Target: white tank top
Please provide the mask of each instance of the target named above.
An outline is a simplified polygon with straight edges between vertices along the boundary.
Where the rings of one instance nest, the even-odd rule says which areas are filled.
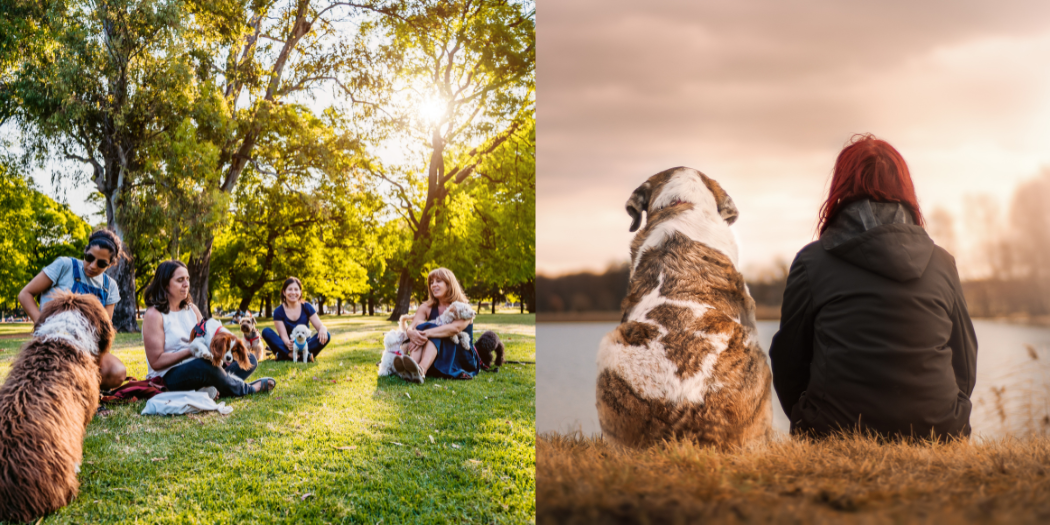
[[[179,311],[166,314],[162,313],[164,336],[164,353],[171,353],[188,347],[188,343],[182,341],[189,338],[191,330],[198,321],[192,308],[186,307]],[[147,359],[148,379],[154,377],[163,377],[167,371],[181,364],[196,358],[189,357],[180,362],[160,370],[154,370]]]

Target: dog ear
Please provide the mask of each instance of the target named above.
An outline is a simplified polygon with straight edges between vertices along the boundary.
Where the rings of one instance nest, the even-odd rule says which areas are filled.
[[[642,212],[647,212],[652,185],[647,181],[635,189],[626,204],[627,213],[632,217],[632,222],[629,231],[634,232],[640,228]]]
[[[241,368],[243,370],[249,370],[251,366],[249,358],[249,350],[240,338],[234,337],[234,340],[232,350],[232,354],[235,360]]]
[[[225,333],[221,332],[214,335],[209,349],[212,356],[212,364],[218,367],[222,366],[225,354],[229,347],[229,339],[233,337]]]
[[[703,179],[716,200],[719,215],[731,226],[736,220],[739,213],[735,204],[731,198],[720,185],[717,181],[708,177],[704,176]]]

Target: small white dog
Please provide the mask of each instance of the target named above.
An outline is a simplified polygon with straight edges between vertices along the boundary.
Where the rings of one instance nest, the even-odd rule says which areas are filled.
[[[394,366],[394,361],[396,356],[402,356],[406,355],[404,346],[408,341],[407,333],[408,323],[415,317],[411,313],[401,316],[398,327],[387,332],[384,336],[384,347],[385,347],[379,367],[378,375],[381,377],[396,374],[397,372]]]
[[[469,304],[457,301],[451,303],[447,309],[434,320],[434,323],[440,326],[448,324],[456,320],[472,320],[476,315]],[[451,336],[452,341],[460,345],[466,350],[470,350],[470,343],[468,333],[460,332]]]
[[[311,330],[305,325],[298,325],[291,331],[292,347],[292,358],[293,362],[298,362],[298,355],[302,355],[302,362],[305,364],[310,356],[308,348],[307,341],[311,335]]]

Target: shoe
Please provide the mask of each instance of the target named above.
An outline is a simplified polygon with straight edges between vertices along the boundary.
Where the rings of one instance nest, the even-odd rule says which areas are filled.
[[[410,357],[402,357],[402,364],[406,369],[407,380],[420,384],[424,384],[424,373],[417,363]]]
[[[461,380],[472,380],[474,376],[472,376],[466,372],[462,372],[457,376],[452,379]]]
[[[407,372],[403,362],[404,357],[400,355],[395,355],[393,359],[393,366],[397,375],[403,378],[403,379],[407,379]]]
[[[263,393],[271,391],[275,388],[276,384],[275,380],[271,378],[262,378],[248,384],[254,389],[255,385],[263,381],[262,387],[258,391],[253,393]]]
[[[207,393],[209,397],[213,400],[217,399],[219,395],[218,389],[213,386],[206,386],[208,387],[203,387],[197,390],[199,392],[203,392]]]

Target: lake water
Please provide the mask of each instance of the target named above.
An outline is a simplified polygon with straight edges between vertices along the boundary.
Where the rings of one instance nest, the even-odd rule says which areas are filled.
[[[1050,328],[1026,326],[988,320],[973,320],[978,340],[977,380],[972,399],[974,406],[970,421],[976,437],[991,438],[1035,432],[1050,432]],[[600,434],[595,402],[597,349],[601,338],[615,327],[617,323],[543,323],[537,325],[537,390],[536,423],[537,432],[556,431],[560,432],[581,431],[585,434]],[[779,326],[779,321],[759,321],[757,328],[762,348],[766,351]],[[787,432],[790,424],[773,392],[774,428]]]

